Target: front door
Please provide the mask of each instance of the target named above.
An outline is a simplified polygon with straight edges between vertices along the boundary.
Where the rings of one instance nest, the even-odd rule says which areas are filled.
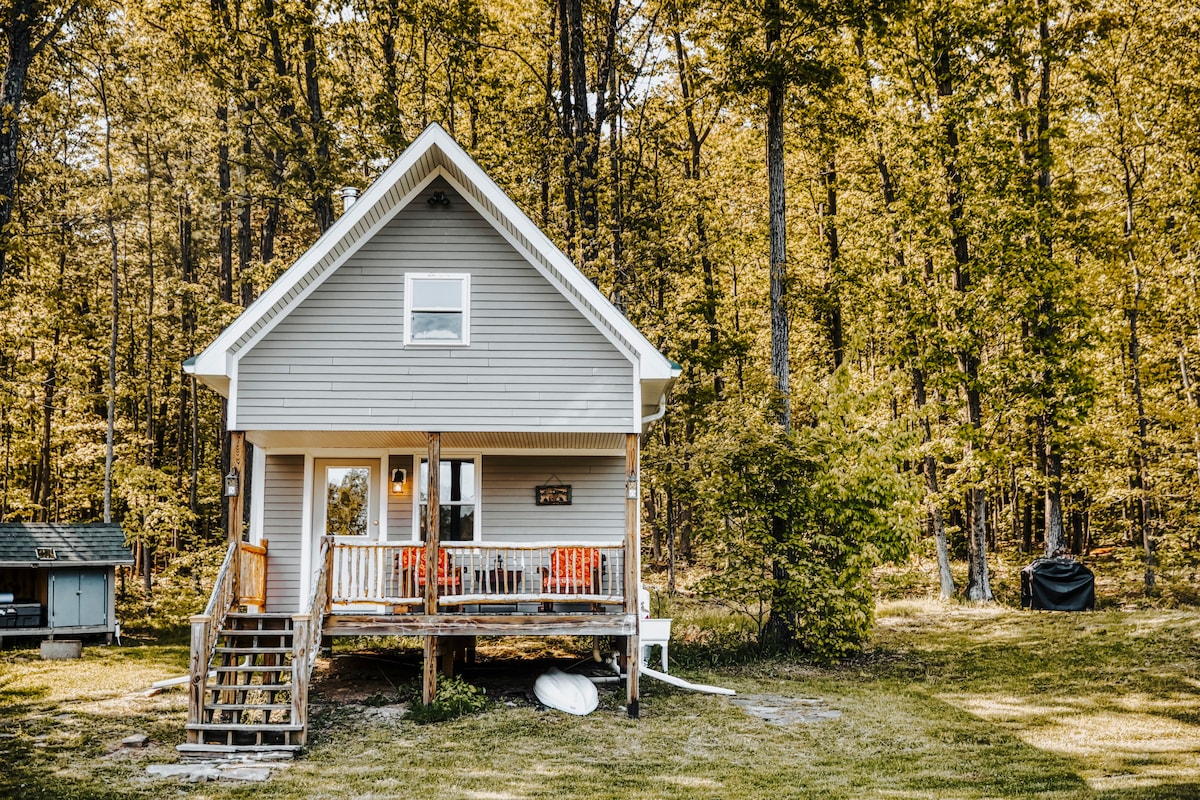
[[[371,542],[380,539],[378,459],[317,459],[314,463],[315,480],[314,515],[314,526],[318,535],[329,535],[348,542]]]
[[[314,495],[313,499],[314,559],[319,551],[320,536],[332,536],[335,545],[350,546],[374,544],[381,539],[379,475],[380,459],[331,458],[314,460]],[[352,551],[356,557],[350,557],[351,551],[344,551],[340,563],[364,565],[365,569],[354,568],[341,578],[339,587],[346,597],[368,597],[373,595],[372,586],[378,581],[375,548]],[[358,603],[344,604],[338,607],[363,607]]]

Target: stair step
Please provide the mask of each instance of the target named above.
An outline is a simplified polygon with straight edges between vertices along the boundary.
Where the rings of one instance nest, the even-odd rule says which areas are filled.
[[[275,654],[291,654],[293,651],[291,647],[229,647],[219,646],[214,649],[214,653],[223,654],[246,655]]]
[[[293,756],[301,752],[304,748],[300,745],[229,745],[186,743],[176,744],[176,750],[183,756],[194,758],[241,753],[259,753],[263,754],[278,753],[285,753]]]
[[[222,631],[221,638],[229,642],[236,642],[243,643],[247,641],[256,641],[268,639],[288,647],[293,639],[291,632],[257,631],[258,630],[244,631],[233,630],[231,631]]]
[[[242,665],[222,665],[210,667],[210,671],[214,671],[220,673],[245,672],[291,672],[292,668],[291,663],[278,665],[262,665],[258,664]]]
[[[186,729],[191,731],[238,732],[281,732],[285,733],[303,731],[304,725],[297,723],[273,723],[251,724],[215,723],[186,723]]]
[[[292,707],[290,703],[286,704],[214,704],[205,705],[206,710],[219,711],[290,711]]]

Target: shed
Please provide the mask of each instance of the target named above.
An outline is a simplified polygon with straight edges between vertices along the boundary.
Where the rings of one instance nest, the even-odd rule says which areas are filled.
[[[0,525],[0,639],[15,636],[49,637],[104,633],[110,640],[115,631],[115,566],[135,563],[120,526],[114,524],[4,523]]]

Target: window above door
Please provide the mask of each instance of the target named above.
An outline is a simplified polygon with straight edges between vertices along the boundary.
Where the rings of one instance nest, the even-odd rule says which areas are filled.
[[[470,275],[465,273],[406,273],[405,280],[404,344],[422,346],[470,345]]]

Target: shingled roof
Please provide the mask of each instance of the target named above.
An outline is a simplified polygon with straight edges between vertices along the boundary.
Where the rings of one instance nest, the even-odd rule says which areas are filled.
[[[0,567],[40,565],[110,565],[134,563],[131,552],[125,544],[125,536],[121,526],[114,524],[16,523],[1,523],[0,528]]]

